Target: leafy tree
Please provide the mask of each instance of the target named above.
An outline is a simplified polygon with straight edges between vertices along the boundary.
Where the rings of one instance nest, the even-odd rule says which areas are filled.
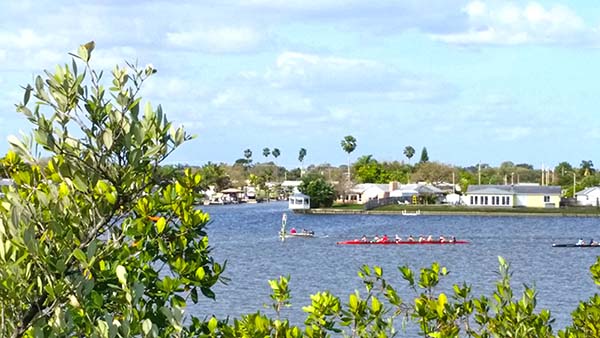
[[[403,152],[403,154],[408,158],[409,164],[412,157],[413,157],[415,153],[415,149],[412,146],[408,145],[410,146],[406,146]]]
[[[352,180],[351,179],[350,168],[350,153],[351,153],[355,150],[357,145],[356,140],[353,136],[349,135],[343,138],[341,142],[341,146],[344,151],[347,152],[348,156],[348,181]]]
[[[422,148],[420,159],[420,163],[424,163],[429,161],[429,157],[428,155],[427,148],[425,147]]]
[[[383,171],[380,165],[376,160],[372,158],[372,155],[366,155],[357,159],[356,163],[354,165],[357,181],[360,183],[380,183],[380,181]]]
[[[313,173],[303,176],[302,182],[298,188],[300,192],[310,196],[310,203],[312,208],[327,207],[332,206],[335,198],[335,191],[333,186],[324,179],[323,175]]]
[[[81,46],[71,65],[59,66],[55,72],[36,77],[34,87],[26,86],[23,101],[16,108],[32,123],[34,131],[31,139],[10,138],[12,149],[2,161],[16,185],[7,189],[0,205],[0,303],[2,321],[0,337],[38,337],[177,336],[185,334],[183,311],[188,301],[197,302],[200,294],[214,298],[211,287],[219,280],[223,267],[212,260],[204,227],[210,218],[194,206],[199,176],[186,169],[184,176],[166,185],[155,185],[155,176],[160,164],[174,149],[191,138],[180,128],[174,130],[159,105],[155,110],[149,103],[140,111],[141,98],[137,94],[148,77],[157,71],[150,66],[141,69],[129,63],[127,68],[114,67],[112,85],[108,92],[102,84],[102,75],[91,68],[89,62],[94,43]],[[30,144],[43,148],[51,157],[45,170],[40,167]],[[24,161],[31,164],[27,169],[21,165]],[[30,105],[31,95],[36,102]]]
[[[227,175],[223,164],[219,165],[215,164],[211,162],[209,162],[200,168],[198,172],[200,173],[203,180],[201,184],[203,189],[207,190],[210,185],[214,185],[216,190],[220,191],[231,187],[231,178]]]
[[[423,181],[432,183],[447,182],[452,182],[452,173],[454,172],[454,168],[448,165],[436,162],[423,162],[418,165],[415,172],[412,174],[412,178],[416,181]]]
[[[595,169],[593,167],[593,162],[590,160],[582,160],[580,167],[580,175],[585,176],[587,176],[595,173]]]

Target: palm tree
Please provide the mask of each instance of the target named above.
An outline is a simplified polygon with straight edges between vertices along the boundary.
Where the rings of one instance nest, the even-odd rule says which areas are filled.
[[[300,148],[299,153],[298,160],[300,161],[301,165],[301,170],[300,175],[302,178],[303,174],[303,170],[304,172],[303,165],[303,161],[305,157],[307,154],[307,152],[305,148]]]
[[[263,156],[266,158],[271,154],[270,149],[267,147],[266,146],[263,150]]]
[[[246,163],[247,167],[251,165],[250,164],[252,161],[252,151],[250,149],[246,149],[245,151],[244,149],[244,156],[246,159]]]
[[[410,146],[406,146],[403,153],[408,159],[410,165],[410,161],[412,157],[413,157],[415,153],[415,149],[412,146],[408,145]]]
[[[273,151],[272,149],[271,153],[274,157],[276,160],[279,155],[280,157],[280,150],[277,148],[273,148]]]
[[[276,170],[276,179],[279,179],[279,169],[276,164],[276,160],[279,155],[280,157],[280,150],[277,148],[273,148],[272,152],[271,150],[271,156],[272,154],[275,159],[274,161]]]
[[[348,180],[349,182],[351,177],[350,170],[350,153],[354,151],[357,145],[356,140],[353,136],[349,135],[344,137],[341,142],[341,146],[344,151],[348,153]]]

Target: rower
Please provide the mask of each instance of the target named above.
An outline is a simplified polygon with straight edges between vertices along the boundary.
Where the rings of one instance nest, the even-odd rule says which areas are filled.
[[[290,229],[290,234],[296,234],[297,232],[297,231],[294,227]]]
[[[432,242],[433,240],[432,234],[431,236],[430,234],[427,238],[427,242]]]
[[[408,242],[414,242],[415,241],[412,235],[409,235],[407,239]]]
[[[581,245],[585,245],[585,243],[583,239],[581,238],[577,241],[576,245],[580,246]]]
[[[402,241],[402,239],[397,233],[395,236],[395,242],[397,243]]]
[[[387,235],[385,233],[381,239],[381,242],[388,242],[388,240],[389,240]]]
[[[366,236],[367,235],[363,235],[361,239],[361,242],[368,242],[368,240]]]
[[[450,240],[450,243],[455,243],[456,241],[456,237],[454,236],[452,236]]]
[[[443,243],[447,241],[446,240],[444,236],[442,235],[440,235],[439,240],[442,244]]]

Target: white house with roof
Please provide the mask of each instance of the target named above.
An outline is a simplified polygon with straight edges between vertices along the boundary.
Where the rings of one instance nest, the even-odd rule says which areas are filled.
[[[299,193],[298,187],[301,185],[302,181],[298,180],[286,180],[281,183],[281,187],[287,190],[292,193]]]
[[[600,206],[600,187],[589,187],[575,194],[577,204],[584,206]]]
[[[470,185],[463,199],[463,203],[469,206],[498,207],[520,207],[543,208],[558,208],[560,202],[561,190],[561,186],[544,186],[528,184],[520,184],[516,185]]]
[[[389,185],[387,184],[365,183],[355,185],[348,193],[347,198],[348,201],[360,204],[363,204],[370,200],[383,198],[389,196]]]
[[[400,184],[397,182],[391,182],[388,184],[364,183],[355,185],[349,192],[347,197],[347,201],[362,204],[374,199],[380,199],[390,197],[397,197],[412,198],[413,196],[432,195],[443,196],[443,191],[428,183]]]

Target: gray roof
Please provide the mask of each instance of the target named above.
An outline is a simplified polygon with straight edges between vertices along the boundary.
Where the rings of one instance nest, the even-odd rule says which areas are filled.
[[[598,187],[588,187],[583,190],[576,193],[576,195],[587,195],[600,188]]]
[[[469,185],[467,190],[467,194],[492,194],[499,195],[506,194],[504,195],[523,194],[556,194],[560,195],[561,191],[561,186],[549,186],[527,185]]]

